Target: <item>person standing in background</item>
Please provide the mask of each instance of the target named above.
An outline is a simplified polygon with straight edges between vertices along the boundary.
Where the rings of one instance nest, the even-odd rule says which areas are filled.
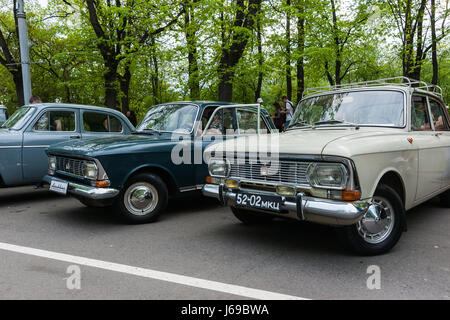
[[[283,109],[279,102],[275,102],[273,105],[275,108],[275,112],[273,116],[272,117],[273,120],[276,128],[281,132],[283,131],[285,123],[286,116],[287,115],[283,113]]]
[[[42,103],[41,98],[39,96],[35,95],[34,95],[29,99],[29,103],[32,104],[37,104]]]
[[[284,131],[288,127],[292,119],[294,111],[293,103],[292,102],[288,100],[287,96],[283,96],[282,99],[283,102],[285,106],[285,110],[283,112],[286,116],[286,121],[284,127]]]
[[[132,125],[136,127],[137,125],[137,118],[135,112],[132,110],[128,110],[125,115],[132,124]]]

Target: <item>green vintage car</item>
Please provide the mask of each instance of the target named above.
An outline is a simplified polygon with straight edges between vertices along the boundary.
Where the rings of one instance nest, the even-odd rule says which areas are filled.
[[[255,134],[258,128],[270,133],[276,130],[268,112],[261,108],[259,112],[256,105],[237,105],[221,102],[175,102],[152,106],[134,134],[118,137],[114,137],[64,143],[50,147],[47,152],[49,161],[48,175],[44,177],[43,183],[50,185],[50,190],[63,194],[69,194],[77,198],[84,204],[91,207],[110,206],[125,220],[132,223],[143,223],[155,221],[165,211],[169,198],[189,192],[200,192],[208,174],[208,169],[203,157],[203,150],[213,142],[244,135]],[[258,113],[261,119],[258,124]]]

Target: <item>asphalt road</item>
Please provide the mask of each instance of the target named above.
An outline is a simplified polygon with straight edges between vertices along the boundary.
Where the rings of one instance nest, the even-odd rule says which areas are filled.
[[[439,205],[438,201],[431,201],[408,212],[408,230],[394,249],[388,254],[376,257],[361,257],[354,255],[341,247],[332,228],[312,224],[279,220],[267,225],[247,227],[239,223],[227,208],[220,207],[212,200],[199,197],[171,201],[168,212],[157,223],[135,226],[122,224],[107,210],[86,208],[76,200],[52,194],[47,191],[27,188],[0,189],[0,244],[8,249],[0,249],[0,299],[248,299],[253,295],[229,293],[220,283],[310,299],[450,299],[450,210]],[[30,254],[26,248],[40,249],[59,254],[95,259],[103,264],[112,263],[128,266],[126,270],[139,267],[154,273],[160,271],[172,275],[214,281],[211,288],[148,277],[92,266]],[[367,289],[367,267],[377,265],[381,271],[381,289]],[[67,268],[74,264],[79,266],[81,272],[80,289],[67,289]],[[7,248],[21,246],[18,252]]]

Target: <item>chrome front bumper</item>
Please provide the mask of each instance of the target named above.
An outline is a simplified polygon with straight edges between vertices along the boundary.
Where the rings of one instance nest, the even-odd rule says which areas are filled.
[[[370,201],[342,202],[305,196],[302,194],[298,194],[295,201],[289,201],[282,197],[282,203],[281,208],[283,212],[278,213],[268,212],[279,216],[287,216],[285,212],[294,214],[289,216],[300,220],[304,220],[324,224],[338,226],[352,225],[360,221],[367,211],[370,205]],[[225,205],[236,206],[236,193],[227,189],[222,185],[205,184],[203,188],[203,195],[217,199]],[[257,191],[248,191],[255,194],[261,193]]]
[[[53,181],[64,182],[68,183],[68,193],[78,197],[95,200],[102,200],[111,199],[117,196],[120,191],[116,189],[110,188],[97,188],[92,186],[84,185],[65,180],[55,177],[47,175],[42,180],[44,184],[49,184]]]

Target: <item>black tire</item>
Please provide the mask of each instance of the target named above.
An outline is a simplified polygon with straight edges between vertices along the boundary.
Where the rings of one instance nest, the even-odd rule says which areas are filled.
[[[392,220],[384,220],[393,222],[387,222],[388,226],[385,230],[390,230],[385,233],[384,237],[380,236],[380,239],[371,239],[365,240],[362,234],[364,231],[364,225],[360,223],[350,226],[348,226],[337,229],[339,237],[355,252],[361,255],[365,255],[370,256],[384,254],[391,250],[399,240],[403,232],[406,228],[406,221],[404,205],[401,199],[394,189],[385,185],[380,185],[377,189],[373,199],[391,207],[387,210],[382,210],[381,216],[387,217],[389,211]],[[376,223],[372,221],[373,225],[377,226]],[[376,243],[368,241],[380,241]]]
[[[117,214],[127,223],[136,224],[140,224],[153,222],[157,220],[167,207],[168,201],[168,190],[166,185],[160,177],[154,174],[148,173],[141,173],[131,178],[126,184],[119,195],[115,205]],[[143,206],[145,208],[139,208],[139,206]],[[136,197],[131,197],[136,194]]]
[[[450,190],[447,190],[447,191],[441,194],[440,197],[440,202],[441,202],[443,206],[448,207],[450,208]]]
[[[234,207],[231,207],[231,209],[236,218],[246,225],[251,225],[268,223],[272,221],[275,217],[268,214],[254,212],[252,211]]]

